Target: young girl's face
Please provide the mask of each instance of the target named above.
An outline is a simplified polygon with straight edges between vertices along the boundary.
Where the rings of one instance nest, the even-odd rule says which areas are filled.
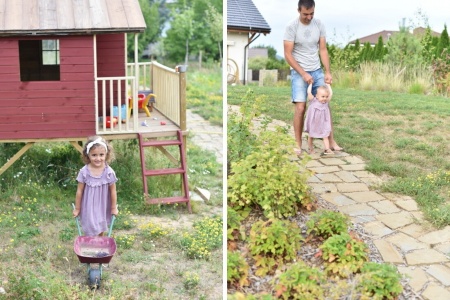
[[[106,159],[106,149],[101,145],[94,145],[90,150],[88,156],[91,164],[96,167],[103,167]]]
[[[327,102],[329,93],[326,91],[322,89],[318,89],[316,97],[319,101],[319,102],[324,103],[326,103]]]

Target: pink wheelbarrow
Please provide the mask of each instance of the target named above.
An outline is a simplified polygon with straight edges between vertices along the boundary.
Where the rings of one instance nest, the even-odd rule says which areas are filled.
[[[75,218],[76,220],[79,236],[74,240],[74,253],[78,256],[79,262],[87,265],[88,281],[90,288],[99,288],[101,283],[102,273],[102,264],[108,264],[111,260],[115,253],[117,248],[115,240],[111,236],[113,226],[115,219],[115,215],[112,215],[108,236],[82,236],[78,216]],[[98,268],[91,268],[91,263],[100,265]],[[74,209],[76,205],[72,204]]]

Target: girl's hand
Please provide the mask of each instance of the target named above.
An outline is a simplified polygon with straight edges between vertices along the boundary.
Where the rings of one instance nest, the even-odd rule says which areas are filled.
[[[116,215],[117,216],[119,212],[116,206],[115,208],[113,208],[111,209],[111,213],[112,215]]]
[[[76,217],[79,215],[80,210],[78,209],[74,209],[73,212],[73,216]]]

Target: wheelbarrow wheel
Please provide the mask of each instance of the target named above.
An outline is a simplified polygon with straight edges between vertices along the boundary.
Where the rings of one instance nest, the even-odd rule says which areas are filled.
[[[101,273],[100,269],[90,269],[89,272],[89,284],[92,289],[97,289],[100,287],[101,279]]]

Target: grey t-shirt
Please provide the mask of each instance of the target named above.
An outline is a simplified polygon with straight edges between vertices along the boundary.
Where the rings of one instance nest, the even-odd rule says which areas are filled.
[[[319,38],[327,36],[324,25],[317,19],[313,18],[308,26],[301,23],[298,17],[288,24],[284,36],[284,41],[294,41],[293,56],[302,68],[306,71],[314,71],[320,68],[319,49]]]

